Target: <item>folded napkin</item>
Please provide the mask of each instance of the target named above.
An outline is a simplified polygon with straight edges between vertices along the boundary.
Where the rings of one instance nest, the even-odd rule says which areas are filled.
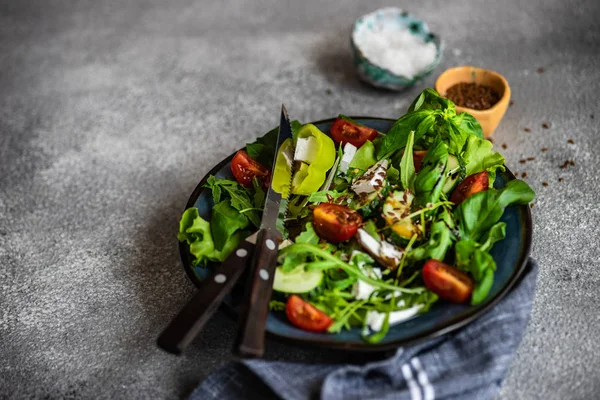
[[[536,261],[530,260],[522,278],[509,294],[489,312],[460,330],[411,347],[399,348],[391,358],[362,365],[344,364],[312,364],[277,361],[251,360],[231,364],[211,374],[189,397],[193,400],[267,399],[278,398],[293,400],[310,399],[395,399],[427,400],[440,399],[488,399],[496,396],[506,375],[514,354],[520,343],[529,319],[538,269]]]

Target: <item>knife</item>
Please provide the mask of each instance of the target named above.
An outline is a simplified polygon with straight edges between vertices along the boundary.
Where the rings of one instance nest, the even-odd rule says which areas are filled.
[[[278,250],[278,244],[282,238],[282,234],[278,231],[277,226],[284,216],[287,209],[287,199],[282,199],[281,194],[275,192],[271,184],[266,197],[261,224],[259,229],[248,282],[246,289],[245,302],[242,303],[245,309],[240,315],[239,331],[234,350],[235,353],[243,357],[261,357],[264,353],[264,341],[266,322],[269,312],[268,305],[271,297],[273,281],[277,262]],[[275,164],[279,150],[284,141],[292,138],[292,128],[284,105],[282,105],[280,125],[272,171],[274,171]],[[293,167],[290,179],[293,174]]]

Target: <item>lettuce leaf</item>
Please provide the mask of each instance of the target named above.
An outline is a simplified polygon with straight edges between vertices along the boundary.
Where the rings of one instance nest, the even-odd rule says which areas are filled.
[[[377,163],[377,160],[375,156],[375,147],[371,141],[367,140],[356,152],[354,156],[349,165],[349,169],[358,169],[363,171],[366,170],[373,165]]]
[[[193,265],[205,265],[209,262],[223,262],[229,255],[249,233],[248,231],[238,230],[227,237],[224,242],[221,250],[216,250],[211,231],[211,224],[199,216],[198,209],[194,207],[186,210],[182,216],[178,236],[179,242],[185,242],[189,245],[190,253],[194,256]]]
[[[237,231],[248,227],[249,221],[247,217],[231,206],[231,201],[227,199],[216,204],[212,209],[210,226],[215,249],[221,251],[230,237]]]

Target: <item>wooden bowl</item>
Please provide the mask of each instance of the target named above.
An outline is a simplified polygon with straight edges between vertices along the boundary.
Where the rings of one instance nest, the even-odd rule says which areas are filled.
[[[458,83],[476,83],[490,87],[495,90],[500,94],[501,98],[495,105],[488,109],[484,110],[477,110],[456,105],[456,113],[467,112],[474,116],[481,125],[485,137],[491,137],[506,112],[510,100],[511,92],[510,87],[506,79],[500,74],[494,71],[470,66],[461,66],[448,69],[441,74],[436,81],[435,88],[440,95],[445,96],[448,89],[452,86]]]

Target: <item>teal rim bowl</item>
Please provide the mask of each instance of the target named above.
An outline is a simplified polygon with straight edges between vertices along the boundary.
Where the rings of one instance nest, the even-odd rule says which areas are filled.
[[[354,22],[351,37],[351,44],[354,65],[360,79],[376,87],[397,91],[401,91],[413,86],[433,72],[439,66],[443,52],[443,44],[439,36],[431,32],[425,22],[416,18],[404,10],[393,7],[380,9],[360,17]],[[408,77],[395,74],[389,70],[371,62],[358,47],[354,38],[366,29],[370,30],[381,24],[387,25],[392,24],[408,30],[414,35],[421,37],[426,43],[433,42],[436,47],[436,55],[433,62],[413,77]]]

